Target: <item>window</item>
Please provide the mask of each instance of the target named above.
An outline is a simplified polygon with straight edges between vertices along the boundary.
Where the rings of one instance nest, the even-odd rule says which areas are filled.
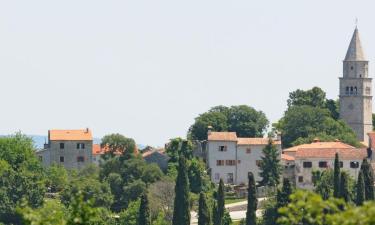
[[[351,161],[353,162],[350,162],[350,168],[359,168],[359,162],[355,161]]]
[[[237,160],[237,163],[240,164],[241,162],[241,160]]]
[[[327,162],[325,161],[320,161],[319,163],[319,167],[322,168],[327,168],[328,166]]]
[[[215,180],[219,180],[220,178],[220,174],[219,173],[215,173]]]
[[[62,156],[60,156],[60,162],[64,162],[64,157]]]
[[[261,165],[262,160],[256,160],[256,165],[259,166]]]
[[[60,143],[60,149],[64,149],[64,143]]]
[[[298,178],[298,182],[301,183],[303,182],[303,176],[299,176]]]
[[[227,166],[231,166],[235,165],[236,161],[237,160],[226,160],[226,164]]]
[[[306,161],[307,162],[303,162],[303,168],[311,168],[312,166],[312,162]]]
[[[343,161],[340,161],[339,164],[340,164],[340,168],[343,168]]]
[[[227,183],[233,183],[233,173],[228,173],[227,176]]]
[[[217,166],[224,166],[224,160],[217,160]]]
[[[353,95],[353,87],[350,87],[350,95]]]
[[[82,156],[78,156],[77,158],[77,162],[84,162],[84,157]]]
[[[247,148],[246,151],[247,154],[250,154],[251,152],[251,148]]]
[[[226,151],[227,151],[227,146],[219,146],[219,151],[223,152]]]
[[[347,85],[345,92],[346,95],[349,95],[349,87]]]
[[[350,69],[353,70],[353,66],[351,66]]]
[[[77,149],[85,149],[85,144],[83,143],[77,143]]]
[[[354,87],[354,94],[357,95],[357,87]]]

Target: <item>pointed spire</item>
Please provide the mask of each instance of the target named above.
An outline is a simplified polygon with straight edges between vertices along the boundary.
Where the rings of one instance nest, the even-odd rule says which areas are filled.
[[[367,61],[365,58],[362,48],[359,36],[359,32],[358,31],[357,26],[356,26],[348,49],[346,54],[345,61]]]

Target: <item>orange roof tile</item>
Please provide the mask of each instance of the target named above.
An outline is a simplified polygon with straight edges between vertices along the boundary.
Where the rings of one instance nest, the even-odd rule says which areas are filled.
[[[312,148],[310,149],[307,148],[303,149],[299,149],[296,153],[295,159],[296,158],[317,158],[334,159],[335,157],[336,151],[339,155],[339,158],[348,160],[353,159],[361,160],[366,157],[367,157],[367,149],[347,148]]]
[[[211,141],[232,141],[236,142],[237,140],[237,136],[235,132],[211,132],[208,136],[208,140]]]
[[[238,138],[238,145],[267,145],[269,140],[268,138]],[[281,141],[275,140],[274,139],[274,144],[279,145],[281,144]]]
[[[281,154],[281,159],[287,161],[294,161],[295,159],[295,157],[289,155],[283,154]]]
[[[101,147],[100,144],[93,144],[92,153],[93,155],[97,155],[100,154],[100,155],[104,154],[109,151],[109,147],[107,146]],[[121,151],[115,151],[114,155],[120,155],[122,154]],[[135,150],[135,154],[138,154],[138,149],[136,145]]]
[[[91,141],[93,140],[91,130],[87,129],[84,129],[80,130],[49,130],[49,140],[54,141]]]
[[[156,152],[164,155],[165,151],[165,149],[154,149],[143,153],[142,156],[143,158],[148,156],[154,153],[156,153]]]
[[[296,151],[301,149],[305,149],[309,148],[310,149],[315,148],[313,149],[322,148],[343,148],[354,149],[355,147],[339,141],[335,141],[337,142],[315,142],[308,144],[303,144],[296,146],[291,147],[283,150],[283,152],[296,152]]]

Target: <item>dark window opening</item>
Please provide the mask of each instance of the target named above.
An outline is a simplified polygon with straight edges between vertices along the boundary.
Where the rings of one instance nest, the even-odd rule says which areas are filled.
[[[349,87],[347,85],[345,92],[346,95],[349,95]]]
[[[225,146],[219,146],[219,151],[223,152],[226,151],[227,147]]]
[[[303,176],[299,176],[298,178],[298,182],[301,182],[299,183],[303,182]]]
[[[60,143],[60,149],[64,149],[64,143]]]
[[[62,156],[60,156],[60,162],[64,162],[64,157]]]
[[[354,69],[352,65],[350,68],[352,71]]]
[[[308,162],[303,162],[303,167],[306,168],[311,168],[312,166],[312,162],[306,161]]]
[[[338,163],[340,164],[340,168],[343,168],[343,162],[341,161]]]
[[[327,168],[328,167],[328,163],[325,161],[320,161],[319,163],[319,167],[322,168]]]
[[[84,162],[84,157],[82,156],[78,156],[77,158],[77,162]]]
[[[359,162],[355,161],[351,161],[353,162],[350,162],[350,168],[359,168]]]

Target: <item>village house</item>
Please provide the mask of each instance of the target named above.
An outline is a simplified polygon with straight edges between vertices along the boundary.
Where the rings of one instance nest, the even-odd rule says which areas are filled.
[[[149,150],[142,152],[142,157],[148,164],[154,163],[158,165],[162,171],[166,172],[168,168],[168,162],[170,158],[167,154],[164,148],[158,149],[150,148]]]
[[[93,139],[91,131],[87,128],[88,129],[74,130],[48,130],[48,142],[44,145],[44,149],[37,152],[36,153],[40,160],[44,166],[49,166],[54,163],[63,166],[68,169],[79,169],[83,167],[92,162],[92,157]]]
[[[207,160],[207,164],[211,179],[214,183],[218,183],[222,178],[225,183],[240,185],[238,184],[247,184],[248,180],[248,172],[253,172],[256,182],[262,181],[259,175],[260,171],[258,167],[261,160],[263,148],[268,144],[269,138],[238,138],[235,132],[213,132],[209,130],[208,133],[208,138],[206,146]],[[281,142],[279,138],[272,140],[281,156]]]

